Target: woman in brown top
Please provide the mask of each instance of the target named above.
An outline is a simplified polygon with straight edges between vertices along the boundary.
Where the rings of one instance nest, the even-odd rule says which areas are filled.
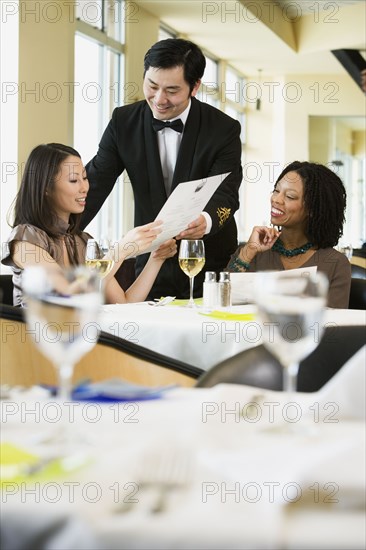
[[[84,263],[87,239],[93,237],[79,229],[80,218],[85,207],[89,185],[84,167],[78,152],[72,148],[61,144],[38,145],[31,153],[27,162],[19,191],[16,198],[14,227],[8,240],[2,263],[12,267],[14,288],[14,305],[22,305],[22,272],[28,265],[43,265],[52,276],[55,290],[64,293],[72,293],[72,289],[63,275],[63,269]],[[160,232],[160,222],[153,222],[130,230],[123,239],[118,242],[113,252],[115,262],[112,270],[105,278],[105,296],[108,303],[141,301],[145,299],[165,259],[176,254],[176,242],[172,239],[162,244],[155,252],[151,253],[149,260],[141,274],[125,293],[119,285],[114,275],[125,259],[132,254],[140,253],[149,247]]]
[[[351,279],[351,265],[346,257],[334,249],[343,231],[344,215],[346,204],[346,192],[342,181],[332,170],[321,164],[295,161],[287,166],[282,172],[276,182],[271,196],[271,223],[273,227],[258,226],[254,227],[247,243],[238,249],[230,260],[226,270],[236,272],[245,271],[284,270],[315,266],[329,278],[328,306],[335,308],[348,308]]]

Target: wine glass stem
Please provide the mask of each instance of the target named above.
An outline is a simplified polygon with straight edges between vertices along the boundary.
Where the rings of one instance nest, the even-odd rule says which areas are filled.
[[[61,410],[61,419],[58,430],[58,435],[56,438],[56,442],[60,447],[61,452],[69,453],[71,445],[71,439],[69,429],[69,410],[65,403],[71,402],[72,398],[72,387],[71,389],[73,371],[74,365],[66,362],[57,365],[59,382],[58,396],[58,400]]]
[[[63,363],[58,367],[59,379],[59,389],[58,396],[62,406],[67,402],[71,401],[72,397],[71,396],[71,388],[73,369],[73,365],[68,363]]]
[[[290,396],[296,392],[297,386],[297,376],[299,367],[299,363],[294,362],[285,368],[283,373],[284,379],[283,378],[284,387],[284,391]]]
[[[194,284],[194,275],[192,278],[191,276],[189,280],[190,284],[190,295],[189,304],[190,306],[194,306],[195,305],[193,296]]]

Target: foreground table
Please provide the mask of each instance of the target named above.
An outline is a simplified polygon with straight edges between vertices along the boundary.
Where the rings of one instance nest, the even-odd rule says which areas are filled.
[[[222,361],[238,353],[261,343],[262,339],[261,325],[257,319],[255,306],[251,305],[241,306],[233,306],[225,317],[225,312],[219,312],[219,318],[208,314],[201,308],[193,309],[172,305],[161,307],[153,307],[145,303],[104,306],[99,322],[102,330],[129,340],[167,356],[177,359],[205,370]],[[327,309],[324,323],[326,327],[331,324],[344,325],[361,325],[366,323],[366,312],[362,310],[347,310]]]
[[[15,543],[42,522],[46,526],[63,518],[73,518],[73,528],[69,546],[67,535],[53,542],[52,548],[109,548],[264,549],[360,549],[365,547],[365,470],[364,369],[365,349],[353,358],[351,368],[344,369],[320,392],[313,394],[295,394],[290,405],[285,395],[244,386],[220,385],[210,389],[176,389],[167,393],[164,399],[133,403],[78,403],[68,412],[71,430],[87,439],[88,443],[81,446],[91,459],[80,468],[54,476],[29,478],[2,486],[2,532],[14,545],[3,546],[4,550],[18,547]],[[2,423],[1,440],[43,454],[48,445],[38,443],[40,438],[55,428],[53,404],[44,398],[25,393],[1,402]],[[148,470],[151,463],[158,468],[164,458],[174,455],[178,461],[189,457],[192,466],[183,486],[169,492],[165,511],[153,514],[150,508],[156,497],[154,487],[142,482],[142,472]],[[273,425],[293,427],[289,433],[272,431]]]

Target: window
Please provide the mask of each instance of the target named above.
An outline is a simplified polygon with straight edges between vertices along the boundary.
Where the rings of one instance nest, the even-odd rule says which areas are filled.
[[[210,57],[206,55],[206,66],[204,74],[202,78],[202,84],[198,93],[197,96],[198,99],[215,107],[219,109],[219,102],[218,66],[218,62]]]
[[[224,103],[224,111],[230,116],[240,122],[242,130],[241,131],[241,140],[244,145],[246,141],[246,119],[245,110],[246,106],[244,98],[244,88],[246,80],[238,73],[229,67],[225,71],[225,85],[222,94],[222,100]]]
[[[98,29],[103,30],[103,10],[103,0],[93,0],[93,2],[76,2],[76,17],[82,21]]]
[[[0,156],[1,178],[0,199],[1,210],[0,223],[0,237],[2,245],[7,240],[11,229],[7,223],[8,215],[11,211],[11,207],[17,191],[17,181],[21,168],[18,164],[18,135],[17,131],[18,121],[18,105],[19,95],[14,91],[18,88],[19,30],[19,10],[7,18],[3,17],[0,21],[0,60],[2,85],[2,96],[0,104],[0,116],[1,120],[0,133]],[[0,265],[1,272],[10,272],[10,268]],[[11,215],[9,221],[12,221]]]
[[[75,91],[74,114],[74,146],[80,153],[85,164],[96,154],[102,134],[109,121],[115,107],[121,105],[121,90],[123,85],[122,70],[124,58],[124,47],[122,43],[125,35],[124,29],[123,12],[126,4],[120,0],[101,1],[86,3],[81,2],[77,3],[77,32],[75,38]],[[97,215],[88,226],[87,230],[96,237],[107,236],[114,240],[120,238],[122,231],[122,181],[118,181],[110,195]]]
[[[236,71],[230,67],[226,67],[225,74],[225,80],[224,85],[221,91],[221,106],[224,112],[241,123],[241,141],[243,146],[242,153],[242,164],[245,165],[246,122],[246,106],[243,93],[245,82],[245,78]],[[235,217],[238,228],[238,232],[239,242],[243,241],[245,232],[245,226],[243,216],[243,210],[241,208],[236,212]],[[241,204],[245,204],[245,188],[242,184],[239,190],[239,199]]]

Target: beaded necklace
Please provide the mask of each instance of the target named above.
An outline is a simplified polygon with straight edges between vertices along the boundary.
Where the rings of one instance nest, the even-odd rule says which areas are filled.
[[[314,247],[312,243],[308,242],[300,247],[292,249],[286,249],[280,239],[277,239],[277,240],[272,247],[272,251],[273,250],[284,256],[289,257],[293,257],[302,254],[306,252],[311,248]]]

